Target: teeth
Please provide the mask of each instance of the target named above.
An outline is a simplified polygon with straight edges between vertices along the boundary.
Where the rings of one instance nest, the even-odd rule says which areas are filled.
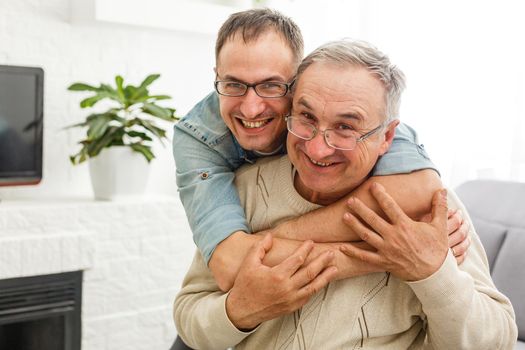
[[[269,123],[270,119],[266,120],[258,121],[253,121],[251,122],[240,119],[242,123],[245,128],[258,128],[263,126]]]
[[[310,157],[310,161],[314,164],[318,166],[325,167],[332,165],[334,163],[329,163],[319,162],[311,158]]]

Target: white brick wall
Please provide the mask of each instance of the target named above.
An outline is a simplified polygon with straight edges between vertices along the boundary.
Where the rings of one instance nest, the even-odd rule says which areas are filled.
[[[214,35],[117,25],[73,24],[70,19],[70,0],[0,0],[0,64],[38,66],[45,70],[44,122],[44,180],[39,186],[0,189],[0,242],[0,278],[4,278],[85,269],[83,304],[83,350],[167,349],[176,335],[171,316],[171,304],[195,250],[182,207],[177,199],[105,203],[73,199],[92,197],[87,165],[72,167],[67,156],[78,150],[76,143],[80,138],[81,130],[62,130],[64,126],[78,122],[88,114],[77,106],[83,95],[66,91],[67,86],[76,81],[91,83],[110,82],[117,73],[123,75],[128,82],[138,83],[149,73],[161,73],[161,77],[152,87],[153,92],[172,95],[173,100],[167,102],[182,115],[212,89],[214,58]],[[158,147],[157,159],[152,163],[148,189],[149,194],[176,194],[171,148],[169,142],[166,148]]]
[[[74,201],[5,201],[0,204],[0,279],[62,272],[84,269],[82,316],[82,350],[142,350],[167,350],[175,338],[176,332],[172,319],[172,303],[194,252],[194,246],[184,213],[178,200],[167,197],[161,197],[112,202]]]
[[[172,95],[173,99],[165,102],[177,109],[182,116],[197,102],[212,90],[215,35],[157,29],[127,25],[76,24],[71,21],[70,0],[0,0],[0,64],[38,66],[45,70],[44,125],[44,181],[38,186],[19,188],[0,188],[0,198],[16,198],[55,197],[77,195],[91,195],[88,167],[84,165],[73,167],[69,162],[68,156],[78,150],[77,143],[82,135],[80,130],[63,130],[64,126],[79,122],[89,113],[79,108],[78,103],[85,95],[66,91],[66,87],[77,80],[97,85],[101,82],[113,83],[114,76],[119,73],[130,83],[138,83],[150,73],[161,73],[161,78],[152,85],[152,92]],[[157,159],[152,164],[148,187],[148,193],[176,194],[171,148],[169,142],[165,148],[158,144]]]

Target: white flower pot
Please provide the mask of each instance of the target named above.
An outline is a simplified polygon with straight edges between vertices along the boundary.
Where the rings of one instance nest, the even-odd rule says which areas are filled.
[[[89,159],[89,163],[90,175],[95,198],[99,200],[116,200],[132,196],[139,196],[144,193],[147,183],[149,171],[149,165],[145,158],[142,154],[133,151],[130,147],[120,146],[115,146],[103,149],[98,156]]]

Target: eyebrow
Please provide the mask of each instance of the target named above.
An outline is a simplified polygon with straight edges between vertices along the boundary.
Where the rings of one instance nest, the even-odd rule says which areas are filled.
[[[260,80],[254,83],[255,84],[266,82],[274,81],[279,82],[284,82],[286,81],[279,76],[272,76],[261,80]],[[240,79],[239,79],[232,75],[226,75],[222,77],[221,76],[221,80],[225,80],[230,81],[228,80],[235,81],[245,83],[249,83],[244,80]],[[219,75],[216,76],[219,77]]]
[[[301,97],[297,102],[298,104],[303,106],[307,108],[308,109],[312,110],[313,109],[310,105],[304,98],[305,97]]]
[[[358,121],[363,121],[363,117],[360,115],[354,112],[346,112],[348,113],[343,113],[337,114],[337,116],[346,119],[352,119]]]

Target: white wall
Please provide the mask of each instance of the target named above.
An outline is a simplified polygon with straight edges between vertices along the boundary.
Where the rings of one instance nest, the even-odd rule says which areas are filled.
[[[151,92],[169,94],[174,98],[166,103],[176,108],[180,115],[184,115],[195,103],[212,89],[214,57],[213,53],[215,36],[211,34],[199,34],[188,31],[176,31],[124,25],[84,24],[72,24],[70,13],[71,0],[0,0],[0,64],[38,66],[45,70],[44,180],[37,186],[14,188],[0,188],[0,198],[82,196],[92,196],[87,165],[71,166],[68,157],[79,149],[76,145],[82,135],[80,130],[61,130],[64,126],[80,121],[87,115],[87,111],[79,109],[78,104],[83,94],[69,92],[65,89],[73,82],[80,81],[95,84],[102,82],[113,82],[114,75],[121,74],[128,81],[137,84],[150,73],[160,73],[162,77],[151,86]],[[157,151],[158,158],[152,164],[148,192],[153,193],[176,194],[171,146],[169,141],[166,148],[160,147]],[[174,21],[184,13],[173,14]]]
[[[316,0],[280,0],[268,4],[290,15],[303,29],[307,53],[325,41],[345,37],[367,39],[391,56],[407,75],[409,84],[402,103],[402,120],[415,127],[432,158],[441,170],[445,184],[454,186],[468,179],[484,177],[525,181],[525,142],[521,137],[525,132],[524,116],[525,112],[525,43],[522,39],[525,23],[520,16],[524,13],[525,5],[513,0],[453,1],[326,0],[321,3]],[[82,120],[87,112],[77,107],[82,95],[66,91],[67,86],[74,81],[84,81],[90,83],[111,82],[115,74],[121,74],[130,82],[137,83],[148,74],[156,72],[163,76],[151,86],[154,92],[171,94],[174,99],[167,104],[176,107],[182,116],[212,88],[214,34],[200,34],[190,31],[159,29],[119,24],[72,23],[70,9],[72,0],[0,0],[0,64],[40,66],[45,70],[44,180],[38,187],[0,188],[0,198],[23,197],[91,196],[87,165],[71,166],[67,157],[79,148],[74,144],[81,138],[81,130],[62,130],[63,126]],[[157,150],[158,159],[153,162],[148,192],[176,194],[173,162],[169,145]],[[185,16],[184,11],[175,11],[172,20]],[[194,17],[196,23],[203,18]]]

